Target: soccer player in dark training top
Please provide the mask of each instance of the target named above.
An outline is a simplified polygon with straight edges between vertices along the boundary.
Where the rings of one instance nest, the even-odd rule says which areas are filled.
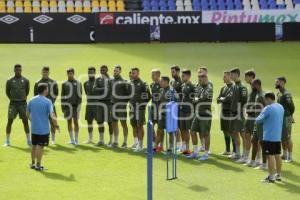
[[[49,77],[50,72],[50,68],[47,66],[46,66],[42,68],[42,78],[34,84],[34,94],[35,96],[38,95],[38,86],[40,83],[44,83],[48,85],[48,94],[46,97],[51,101],[53,105],[53,109],[56,116],[56,110],[54,105],[59,92],[57,82]],[[51,127],[51,134],[52,144],[55,144],[55,134],[56,130],[52,120],[49,118],[50,123]]]
[[[8,119],[6,129],[6,138],[4,146],[10,146],[10,137],[12,125],[15,118],[16,118],[18,114],[19,116],[22,121],[26,135],[28,145],[31,145],[30,134],[28,122],[28,119],[26,115],[26,110],[27,104],[26,100],[29,93],[30,86],[29,85],[29,80],[22,76],[22,66],[18,64],[17,63],[14,67],[14,71],[15,75],[11,78],[7,80],[6,85],[6,94],[10,102],[9,104],[8,113]]]

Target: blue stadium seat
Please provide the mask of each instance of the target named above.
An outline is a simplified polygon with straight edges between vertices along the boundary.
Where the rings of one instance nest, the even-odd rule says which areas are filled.
[[[286,5],[284,4],[279,4],[277,8],[280,9],[286,9]]]
[[[219,4],[218,6],[218,10],[226,10],[226,8],[225,4]]]
[[[227,4],[227,10],[235,10],[235,8],[233,4]]]
[[[236,4],[235,6],[235,10],[243,10],[243,5],[241,4]]]

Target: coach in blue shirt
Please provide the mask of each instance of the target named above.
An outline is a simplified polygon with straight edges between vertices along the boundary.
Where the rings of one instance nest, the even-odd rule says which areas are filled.
[[[32,146],[32,150],[31,154],[32,160],[31,169],[44,170],[44,168],[41,164],[42,157],[43,153],[43,147],[48,146],[49,140],[49,115],[56,128],[59,129],[59,126],[57,125],[56,116],[54,112],[52,102],[45,97],[48,95],[48,85],[44,83],[39,84],[37,89],[38,95],[32,98],[29,103],[27,109],[27,115],[31,122],[31,130]]]
[[[279,104],[275,102],[275,95],[271,92],[267,92],[265,95],[265,100],[266,106],[261,113],[256,119],[256,124],[263,124],[263,152],[266,156],[267,154],[268,164],[269,176],[263,181],[270,182],[281,181],[281,138],[283,121],[284,113],[284,108]],[[276,171],[275,169],[275,160],[276,161]],[[277,173],[275,175],[275,170]]]

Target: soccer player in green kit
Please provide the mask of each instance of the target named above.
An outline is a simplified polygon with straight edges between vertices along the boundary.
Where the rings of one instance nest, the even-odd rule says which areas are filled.
[[[8,119],[6,129],[6,138],[4,146],[10,146],[10,137],[12,125],[15,118],[16,118],[18,114],[19,116],[22,121],[26,135],[27,141],[27,145],[31,146],[30,133],[29,128],[28,119],[26,115],[27,101],[27,97],[29,93],[30,86],[29,85],[29,80],[22,76],[22,66],[18,64],[17,63],[14,67],[14,71],[15,75],[11,78],[7,80],[6,85],[6,94],[8,98],[10,101],[8,111]]]
[[[107,112],[99,115],[102,116],[104,115],[104,121],[106,121],[108,125],[109,129],[109,133],[110,139],[108,144],[106,145],[109,147],[113,147],[114,140],[113,135],[112,119],[111,114],[111,104],[110,100],[111,92],[111,81],[110,77],[108,73],[108,66],[106,65],[102,65],[100,68],[100,77],[97,78],[96,84],[100,84],[98,86],[96,86],[96,90],[103,90],[101,88],[106,87],[105,93],[103,97],[100,97],[99,101],[106,107]],[[100,107],[100,112],[104,112],[102,111],[101,110],[101,105]],[[103,85],[104,83],[106,84],[107,82],[107,85]],[[98,89],[97,88],[98,87],[99,87]]]
[[[182,70],[182,82],[183,80],[181,92],[180,99],[179,99],[182,104],[179,107],[180,111],[179,112],[180,115],[179,126],[181,133],[182,141],[182,145],[181,150],[184,155],[189,155],[191,152],[189,147],[190,135],[190,131],[192,122],[194,115],[193,99],[194,97],[195,91],[195,87],[193,83],[191,81],[191,71],[186,69]]]
[[[155,124],[158,124],[159,113],[159,109],[160,91],[161,88],[160,83],[160,77],[161,73],[160,70],[156,69],[154,69],[153,68],[151,77],[153,82],[150,85],[151,93],[152,97],[151,106],[152,118],[153,126],[155,126]],[[158,144],[154,150],[154,151],[158,153],[162,151],[163,149],[163,142],[161,141],[162,142]],[[156,135],[157,131],[153,130],[153,141],[155,144]]]
[[[249,70],[245,72],[245,81],[250,85],[251,91],[248,96],[246,108],[247,117],[245,121],[245,127],[244,134],[242,138],[244,139],[243,142],[243,154],[242,158],[237,161],[239,163],[247,163],[249,158],[249,155],[251,147],[251,141],[254,128],[255,120],[255,115],[254,117],[255,112],[251,109],[255,101],[257,93],[252,86],[252,82],[255,78],[256,74],[255,74],[254,70]]]
[[[130,94],[133,94],[133,96],[130,100],[130,118],[131,116],[130,122],[133,129],[134,135],[135,136],[136,135],[138,139],[138,143],[135,143],[134,147],[133,148],[135,152],[139,152],[143,151],[144,126],[145,122],[146,122],[145,115],[146,106],[151,97],[150,90],[147,84],[147,83],[140,79],[140,70],[135,67],[131,69],[131,79]]]
[[[93,90],[96,78],[96,71],[95,67],[89,67],[88,70],[88,79],[84,84],[84,90],[87,97],[87,103],[86,107],[85,120],[87,121],[88,127],[88,140],[85,142],[88,144],[92,144],[93,142],[93,123],[94,119],[97,122],[99,135],[99,141],[96,145],[103,145],[104,143],[104,136],[103,121],[101,122],[98,121],[98,115],[97,104],[98,100],[97,99],[97,95]]]
[[[64,116],[67,121],[69,135],[70,137],[70,144],[77,145],[79,144],[78,138],[79,134],[79,126],[78,122],[81,104],[82,102],[82,87],[81,83],[77,80],[76,81],[75,76],[74,77],[75,72],[73,68],[68,68],[67,71],[68,80],[66,81],[62,84],[61,103],[62,112],[64,113]]]
[[[211,107],[212,100],[213,96],[213,89],[209,83],[208,79],[207,74],[198,72],[198,83],[196,87],[196,91],[195,96],[193,101],[195,105],[195,115],[192,122],[191,130],[191,134],[193,145],[193,153],[186,157],[190,159],[196,158],[197,160],[199,156],[198,139],[197,133],[199,133],[199,137],[204,139],[205,152],[203,156],[198,159],[201,161],[207,160],[209,156],[210,142],[211,119],[212,118]]]
[[[173,80],[170,81],[170,86],[176,91],[177,95],[180,95],[181,91],[182,79],[181,81],[180,72],[180,67],[175,65],[171,67],[171,73]],[[179,128],[176,134],[177,148],[177,150],[181,150],[181,135],[180,130]]]
[[[52,102],[53,106],[54,113],[56,116],[56,110],[54,105],[57,98],[59,92],[57,82],[49,77],[50,72],[50,68],[47,66],[46,66],[42,68],[42,78],[34,84],[34,94],[35,96],[38,95],[38,85],[41,83],[46,83],[48,86],[48,94],[46,97]],[[55,137],[56,129],[54,123],[53,125],[53,120],[49,117],[50,126],[51,134],[52,144],[55,144]]]
[[[243,110],[248,98],[248,93],[247,89],[242,83],[240,79],[240,69],[238,68],[234,68],[230,71],[231,73],[231,78],[234,82],[235,84],[233,87],[233,93],[231,109],[231,117],[234,118],[230,120],[230,130],[231,134],[234,139],[236,148],[236,153],[230,158],[238,160],[241,158],[240,147],[240,137],[244,138],[243,131],[244,133],[244,110]]]
[[[230,141],[232,140],[233,150],[234,153],[235,151],[234,139],[231,139],[230,132],[230,120],[227,118],[230,118],[231,110],[231,106],[233,91],[233,83],[230,77],[230,71],[225,71],[223,76],[223,80],[225,84],[221,89],[220,93],[217,99],[217,103],[222,105],[221,106],[221,118],[220,122],[221,126],[221,130],[223,131],[225,142],[225,147],[226,145],[225,151],[221,154],[227,156],[231,155],[230,145]]]
[[[286,82],[287,82],[285,77],[278,77],[276,80],[275,86],[279,91],[277,95],[277,102],[283,106],[284,110],[283,130],[282,131],[282,142],[283,154],[282,158],[288,162],[292,162],[293,143],[292,140],[291,135],[292,129],[292,125],[294,121],[293,115],[295,111],[295,107],[291,93],[285,88]]]
[[[262,84],[260,79],[254,79],[251,84],[252,92],[250,96],[255,94],[255,96],[254,96],[251,104],[247,105],[246,112],[248,115],[245,127],[246,131],[246,134],[251,134],[252,136],[251,143],[252,141],[252,151],[251,160],[247,162],[246,166],[253,167],[258,167],[258,169],[265,169],[267,168],[266,161],[266,156],[262,150],[261,151],[263,136],[263,128],[261,124],[256,124],[256,123],[252,121],[254,117],[254,119],[260,114],[263,109],[265,105],[265,97],[264,99],[265,94],[262,89]],[[261,164],[261,154],[263,159]]]
[[[116,65],[114,68],[114,72],[113,77],[111,80],[112,93],[111,97],[112,109],[112,124],[114,135],[114,141],[113,145],[114,147],[118,147],[118,143],[119,131],[118,121],[120,121],[123,131],[123,137],[124,139],[121,147],[123,148],[127,148],[128,131],[127,120],[127,106],[129,99],[130,96],[129,91],[129,86],[130,86],[127,80],[123,79],[122,74],[121,76],[122,69],[120,65]]]

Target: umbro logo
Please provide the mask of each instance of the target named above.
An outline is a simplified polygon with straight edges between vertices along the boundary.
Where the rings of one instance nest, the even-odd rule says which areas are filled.
[[[72,16],[67,18],[67,20],[73,23],[78,24],[82,22],[88,20],[84,17],[79,15],[74,15]]]
[[[35,17],[33,20],[39,23],[44,24],[45,24],[53,20],[54,19],[50,17],[45,15],[42,15]]]
[[[1,21],[7,24],[12,24],[20,20],[19,19],[19,18],[16,17],[11,15],[7,15],[5,16],[0,18],[0,22]]]

